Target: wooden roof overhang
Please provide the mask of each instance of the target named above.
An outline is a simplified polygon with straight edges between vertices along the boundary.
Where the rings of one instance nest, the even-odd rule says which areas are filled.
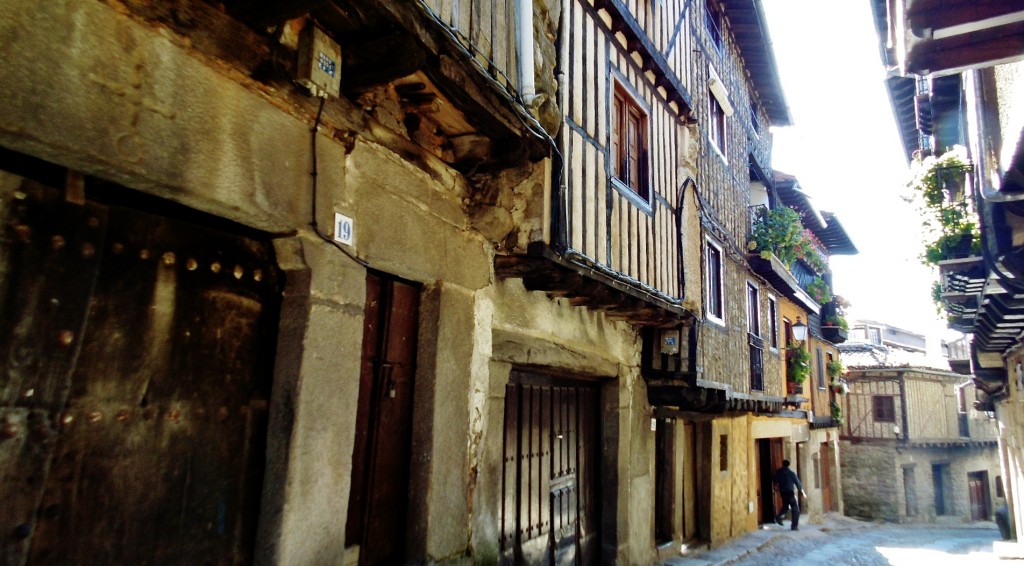
[[[783,204],[795,210],[800,214],[802,222],[815,236],[824,247],[829,255],[853,255],[859,252],[834,213],[825,211],[819,211],[811,201],[811,197],[799,188],[796,177],[791,175],[776,171],[774,176],[775,182],[775,190]]]
[[[855,255],[859,252],[835,214],[827,211],[820,212],[826,221],[826,228],[814,232],[826,249],[830,255]]]
[[[438,123],[440,133],[451,138],[477,136],[489,139],[491,150],[482,167],[479,156],[474,155],[468,164],[452,163],[458,169],[486,170],[490,165],[501,167],[517,161],[527,154],[532,160],[547,155],[548,145],[529,130],[510,101],[516,86],[487,75],[467,52],[467,47],[451,36],[441,23],[435,22],[417,1],[345,0],[224,0],[228,12],[262,31],[306,16],[342,46],[341,91],[351,97],[376,86],[393,83],[401,98],[403,113],[427,116]]]
[[[903,75],[953,74],[972,68],[988,67],[1024,57],[1024,7],[1018,2],[962,0],[870,0],[881,56],[885,65]]]
[[[521,278],[525,288],[531,291],[542,291],[552,297],[567,298],[573,306],[585,306],[593,310],[604,312],[610,318],[643,327],[677,327],[684,322],[694,318],[692,313],[682,306],[682,302],[659,291],[602,266],[589,262],[584,256],[573,253],[559,254],[542,242],[531,243],[525,255],[496,255],[495,260],[495,273],[500,278]]]
[[[904,445],[908,447],[917,448],[960,448],[997,446],[999,440],[995,439],[935,439],[913,440],[907,441]]]
[[[793,125],[793,121],[784,94],[761,0],[722,0],[721,5],[725,16],[729,22],[729,27],[757,93],[760,104],[764,109],[772,125],[781,126]]]
[[[902,6],[896,9],[903,14],[903,21],[895,22],[897,43],[903,45],[904,51],[900,56],[903,72],[922,75],[958,73],[969,68],[986,67],[1021,59],[1024,55],[1024,6],[1019,2],[1007,2],[968,0],[898,0]]]
[[[620,33],[625,37],[627,49],[637,54],[642,62],[642,71],[651,73],[654,78],[654,86],[659,90],[669,103],[674,105],[679,116],[690,119],[693,109],[692,96],[684,86],[660,51],[650,40],[640,23],[636,21],[626,4],[621,0],[593,0],[594,10],[605,11],[610,16],[611,24],[610,28],[605,27],[614,34]],[[597,22],[603,23],[602,18],[596,18]]]
[[[960,142],[959,133],[962,91],[962,79],[960,75],[934,77],[931,82],[931,92],[919,94],[916,77],[890,76],[886,78],[885,83],[904,151],[904,155],[909,164],[915,153],[924,149],[921,143],[921,135],[934,135],[935,147],[931,151],[939,153],[945,148]]]
[[[787,402],[785,398],[758,393],[744,393],[735,391],[722,384],[698,379],[695,384],[687,385],[669,380],[648,380],[648,400],[655,409],[655,417],[672,417],[683,416],[687,413],[703,413],[720,414],[728,412],[743,412],[776,416],[795,416],[806,419],[806,414],[786,410]]]

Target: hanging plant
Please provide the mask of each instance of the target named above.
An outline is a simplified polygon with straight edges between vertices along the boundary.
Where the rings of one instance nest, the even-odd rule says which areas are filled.
[[[790,342],[787,351],[787,379],[795,384],[800,385],[804,383],[810,375],[811,369],[811,353],[795,342]]]
[[[762,258],[769,259],[773,254],[789,269],[798,258],[798,253],[804,236],[799,214],[794,210],[788,207],[777,207],[769,210],[764,214],[763,218],[754,225],[748,245],[749,250],[759,253]]]
[[[846,370],[841,360],[837,359],[833,359],[827,363],[826,370],[827,374],[833,381],[845,374]]]
[[[808,231],[804,230],[804,239],[798,245],[797,254],[799,259],[802,261],[816,273],[823,274],[828,271],[828,265],[827,261],[819,251]]]
[[[965,174],[972,169],[964,146],[955,146],[940,156],[917,157],[911,165],[911,179],[907,184],[910,194],[906,199],[916,203],[921,214],[925,248],[919,259],[926,265],[935,265],[942,260],[978,255],[980,251],[980,231],[977,224],[971,220],[974,214],[973,207],[967,197],[964,184]]]
[[[844,316],[839,314],[834,314],[826,317],[822,324],[827,327],[838,327],[844,330],[849,330],[848,322]]]
[[[831,417],[841,424],[843,422],[842,411],[841,407],[838,402],[834,401],[830,402]]]
[[[830,386],[833,392],[838,395],[842,395],[849,392],[849,387],[847,383],[844,379],[839,379],[832,382]]]
[[[931,291],[931,298],[936,308],[936,313],[940,316],[944,314],[944,306],[942,298],[943,288],[941,282],[937,281],[933,281]]]
[[[806,290],[811,297],[811,298],[820,304],[828,303],[832,297],[831,291],[828,285],[820,276],[817,276],[807,285]]]

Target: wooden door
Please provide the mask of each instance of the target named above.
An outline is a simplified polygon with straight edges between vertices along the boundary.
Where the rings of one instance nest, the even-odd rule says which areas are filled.
[[[970,506],[971,520],[976,521],[984,521],[989,519],[988,491],[987,486],[987,472],[984,471],[980,472],[972,472],[968,474],[968,487]]]
[[[946,515],[945,475],[945,471],[948,465],[938,464],[933,464],[932,469],[934,496],[934,506],[936,515]]]
[[[268,242],[239,235],[192,211],[193,224],[138,209],[142,206],[175,208],[132,196],[132,208],[116,204],[131,193],[115,187],[95,187],[112,200],[69,204],[62,189],[0,171],[3,235],[0,247],[0,368],[0,413],[4,434],[0,447],[0,501],[4,501],[2,556],[3,563],[69,564],[158,563],[234,564],[252,561],[265,457],[266,426],[280,292]]]
[[[821,479],[822,501],[823,513],[834,512],[832,480],[832,461],[833,455],[830,442],[822,442],[819,454]]]
[[[506,389],[501,546],[501,563],[506,564],[597,564],[600,552],[599,509],[598,496],[600,488],[599,452],[598,389],[592,385],[515,371]]]
[[[382,275],[369,273],[366,282],[366,300],[360,384],[350,497],[346,530],[346,546],[359,545],[359,564],[365,565],[405,563],[405,541],[407,522],[414,380],[419,301],[419,288]]]
[[[680,500],[682,519],[682,530],[683,540],[691,540],[697,538],[698,528],[697,518],[699,515],[697,508],[701,500],[695,496],[697,483],[697,446],[696,425],[691,422],[684,422],[682,427],[683,441],[683,459],[682,464],[683,488]]]
[[[775,472],[782,467],[783,453],[783,438],[778,438],[757,439],[757,462],[759,478],[758,483],[758,515],[760,523],[770,523],[774,522],[776,514],[781,507],[781,498],[774,488],[773,481]]]
[[[667,543],[673,541],[673,527],[672,522],[675,505],[675,444],[674,419],[662,419],[657,422],[655,441],[655,540],[657,544]]]

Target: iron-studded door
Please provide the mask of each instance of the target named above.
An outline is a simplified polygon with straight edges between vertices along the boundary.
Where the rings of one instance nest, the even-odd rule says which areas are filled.
[[[420,291],[417,287],[370,272],[366,281],[366,300],[360,385],[350,498],[346,528],[346,546],[359,545],[359,565],[396,564],[405,562],[405,540],[407,521],[416,345]]]
[[[563,381],[524,372],[513,372],[506,390],[501,547],[503,564],[594,564],[598,562],[600,546],[599,515],[599,390],[592,385],[574,381]]]
[[[110,203],[69,204],[63,190],[8,173],[0,173],[3,231],[0,259],[0,361],[4,375],[0,387],[0,457],[4,563],[169,563],[230,564],[251,562],[265,454],[267,401],[269,397],[279,292],[269,244],[221,230],[180,221]]]

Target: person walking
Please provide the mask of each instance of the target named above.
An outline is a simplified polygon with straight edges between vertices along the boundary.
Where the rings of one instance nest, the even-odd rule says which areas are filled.
[[[776,485],[782,500],[782,508],[775,518],[775,522],[779,525],[783,525],[782,518],[789,509],[791,515],[791,530],[798,530],[800,511],[799,501],[796,495],[796,491],[799,490],[800,494],[806,498],[806,493],[796,473],[791,469],[789,460],[783,460],[782,465],[776,472],[773,481]]]

